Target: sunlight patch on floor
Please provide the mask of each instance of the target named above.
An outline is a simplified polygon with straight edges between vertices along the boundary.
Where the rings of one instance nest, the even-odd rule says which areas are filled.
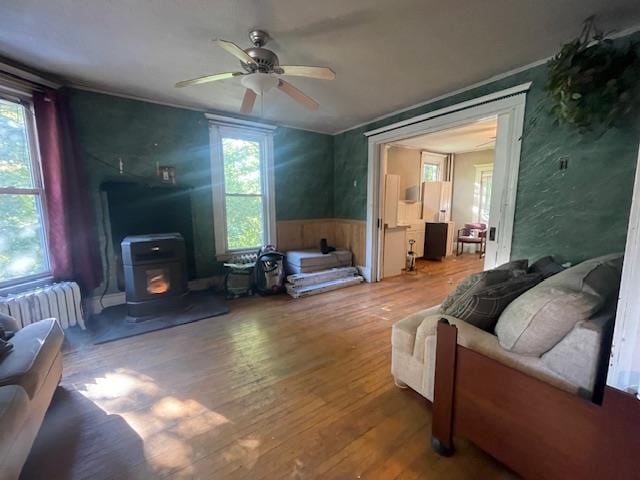
[[[117,369],[84,385],[79,392],[108,414],[121,416],[142,440],[147,462],[155,471],[164,472],[180,470],[182,474],[189,474],[194,460],[194,449],[190,444],[190,440],[199,435],[211,433],[223,426],[232,423],[227,417],[209,409],[194,399],[182,399],[169,394],[150,377],[128,369]],[[259,439],[247,438],[236,443],[228,449],[230,460],[242,459],[243,465],[253,465],[258,458]]]
[[[227,462],[239,462],[245,469],[250,470],[253,468],[260,455],[259,446],[260,448],[260,440],[254,436],[251,436],[238,440],[223,453],[223,456]]]

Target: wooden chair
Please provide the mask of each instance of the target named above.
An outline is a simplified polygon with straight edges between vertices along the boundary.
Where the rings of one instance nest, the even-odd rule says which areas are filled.
[[[486,240],[487,226],[483,223],[469,223],[457,231],[456,257],[463,253],[464,245],[467,244],[476,244],[476,251],[482,259],[486,252]]]

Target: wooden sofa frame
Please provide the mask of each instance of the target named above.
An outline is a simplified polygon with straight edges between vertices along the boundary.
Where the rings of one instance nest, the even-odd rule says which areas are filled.
[[[432,431],[432,448],[441,455],[451,455],[454,451],[453,436],[459,436],[467,439],[526,479],[640,479],[640,400],[631,395],[616,389],[605,387],[601,405],[571,394],[474,351],[457,344],[457,328],[441,318],[437,327],[436,363]]]

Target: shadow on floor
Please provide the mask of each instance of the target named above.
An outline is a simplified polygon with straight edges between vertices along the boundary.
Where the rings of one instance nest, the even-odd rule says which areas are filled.
[[[126,472],[130,470],[126,460],[136,459],[136,477],[143,476],[148,477],[154,475],[154,470],[148,465],[139,465],[140,460],[145,458],[142,440],[120,415],[109,415],[88,399],[78,392],[59,387],[55,393],[51,404],[21,474],[20,480],[44,479],[48,480],[80,478],[110,478],[114,472]],[[87,456],[93,459],[89,464],[74,459]],[[121,452],[117,445],[126,445],[126,452]]]

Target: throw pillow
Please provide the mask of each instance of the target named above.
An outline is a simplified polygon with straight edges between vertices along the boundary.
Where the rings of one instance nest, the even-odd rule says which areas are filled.
[[[542,281],[543,277],[538,274],[524,274],[510,278],[504,282],[488,286],[477,290],[462,301],[457,302],[443,313],[453,316],[486,331],[492,331],[502,311],[514,300],[522,294]]]
[[[496,325],[495,332],[502,347],[515,353],[538,356],[550,350],[572,330],[577,323],[588,319],[616,296],[619,288],[622,264],[622,254],[615,254],[588,260],[548,278],[513,301],[502,313]]]
[[[494,268],[493,270],[506,270],[511,272],[513,276],[522,275],[527,273],[528,265],[528,259],[521,259],[519,260],[514,260],[506,263]]]
[[[487,270],[470,275],[460,282],[456,288],[444,301],[441,306],[441,312],[445,312],[458,302],[466,302],[466,298],[478,290],[488,286],[506,281],[512,276],[510,271],[506,270]]]
[[[539,259],[530,266],[528,270],[529,273],[536,273],[541,274],[545,279],[566,269],[559,264],[560,263],[555,262],[551,256],[547,256]]]

